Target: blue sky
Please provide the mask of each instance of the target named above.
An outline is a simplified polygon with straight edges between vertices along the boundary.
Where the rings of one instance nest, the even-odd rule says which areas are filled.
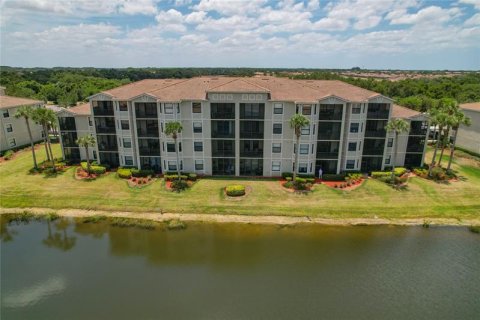
[[[0,0],[1,50],[0,65],[31,67],[39,66],[50,67],[56,66],[129,67],[265,67],[350,68],[355,67],[382,69],[480,69],[480,0],[425,1],[419,0],[335,0],[287,0],[281,1],[259,0]]]

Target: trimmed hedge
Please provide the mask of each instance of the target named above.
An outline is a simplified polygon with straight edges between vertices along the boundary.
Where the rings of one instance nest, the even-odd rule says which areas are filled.
[[[344,181],[345,179],[345,174],[341,173],[343,174],[323,174],[322,176],[322,180],[327,181]]]
[[[8,150],[3,154],[3,158],[6,160],[10,160],[13,157],[14,153],[12,150]]]
[[[391,171],[374,171],[370,173],[373,178],[378,178],[386,176],[391,176]],[[394,169],[394,172],[395,176],[399,177],[403,175],[407,172],[407,169],[402,167],[398,167]]]
[[[146,177],[154,175],[154,171],[153,170],[141,169],[132,168],[131,171],[131,175],[134,177]]]
[[[117,174],[120,178],[124,179],[128,179],[132,177],[132,174],[131,169],[124,168],[120,168],[117,170]]]
[[[93,162],[90,166],[90,173],[97,174],[97,175],[104,174],[106,171],[106,167],[99,165],[93,164]],[[87,171],[87,162],[81,162],[81,166],[83,170]]]
[[[245,195],[245,191],[246,189],[244,185],[230,185],[225,188],[227,196],[237,197],[235,196],[241,196]]]

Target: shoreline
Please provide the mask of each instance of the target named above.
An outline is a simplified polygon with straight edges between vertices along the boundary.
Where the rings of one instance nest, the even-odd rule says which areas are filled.
[[[439,226],[463,226],[467,227],[480,225],[480,218],[476,219],[459,220],[454,218],[400,218],[396,219],[378,218],[318,218],[303,216],[303,217],[267,215],[257,216],[229,214],[211,214],[177,213],[139,212],[72,209],[25,208],[0,208],[0,216],[6,214],[16,214],[27,212],[32,214],[39,215],[50,213],[54,213],[62,217],[80,218],[101,215],[108,217],[130,218],[162,222],[173,220],[178,220],[186,222],[227,223],[282,225],[311,224],[330,226],[358,226],[381,225],[404,226],[421,226],[425,224]]]

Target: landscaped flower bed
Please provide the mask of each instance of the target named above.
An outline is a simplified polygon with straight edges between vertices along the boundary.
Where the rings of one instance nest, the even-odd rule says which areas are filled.
[[[349,191],[353,190],[359,187],[364,182],[363,175],[359,173],[350,173],[345,176],[344,174],[327,176],[326,178],[332,180],[330,181],[322,180],[322,183],[329,187],[342,190]],[[342,177],[343,175],[343,179],[341,179]]]
[[[301,192],[308,192],[312,190],[315,183],[315,178],[306,178],[296,177],[295,182],[291,177],[287,177],[286,176],[285,181],[281,181],[282,186],[290,191]]]
[[[164,175],[165,185],[167,189],[168,190],[175,191],[179,192],[187,189],[193,186],[193,184],[197,181],[198,177],[195,173],[181,173],[180,178],[180,180],[178,174],[168,174],[168,173]]]
[[[409,172],[407,169],[400,167],[394,169],[394,176],[392,180],[392,175],[391,171],[379,171],[371,172],[371,177],[378,180],[386,183],[392,186],[397,189],[405,188],[406,187],[408,182]]]
[[[106,167],[101,165],[96,164],[96,162],[91,163],[90,168],[90,173],[89,175],[87,163],[82,161],[80,167],[77,167],[75,171],[75,178],[79,180],[93,180],[102,175],[106,173]]]
[[[127,184],[131,187],[142,188],[151,184],[155,181],[155,175],[153,170],[142,170],[134,168],[119,168],[117,171],[117,175],[119,178],[127,180]]]
[[[454,172],[452,170],[448,171],[446,169],[439,167],[434,167],[431,172],[431,176],[428,175],[428,169],[426,168],[417,168],[413,169],[413,173],[417,176],[422,178],[427,179],[433,180],[439,182],[455,181],[459,179],[458,178]]]

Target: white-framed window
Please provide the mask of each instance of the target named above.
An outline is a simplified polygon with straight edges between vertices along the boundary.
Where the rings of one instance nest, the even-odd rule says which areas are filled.
[[[175,143],[171,142],[167,142],[167,152],[175,152]]]
[[[358,123],[354,122],[356,123],[351,123],[350,126],[350,133],[358,133],[359,131],[359,123]]]
[[[357,142],[349,142],[348,147],[348,151],[356,151],[357,149]]]
[[[302,108],[302,114],[305,115],[311,115],[312,111],[312,106],[310,105],[303,105]]]
[[[128,166],[132,166],[133,164],[133,157],[131,156],[126,156],[124,157],[125,163],[125,165]]]
[[[388,155],[385,159],[385,164],[391,164],[391,155]]]
[[[272,143],[272,153],[281,153],[281,148],[282,144],[280,143]]]
[[[96,150],[92,150],[93,158],[95,161],[97,158],[97,154]]]
[[[194,151],[197,152],[203,152],[203,142],[199,141],[195,141],[194,144]]]
[[[119,104],[119,111],[128,111],[128,102],[126,101],[120,101]]]
[[[10,117],[9,112],[9,111],[10,110],[6,109],[4,110],[3,111],[3,117],[5,118],[9,118]]]
[[[121,124],[121,129],[123,130],[127,130],[131,129],[129,127],[129,120],[120,120]]]
[[[393,145],[393,138],[389,138],[387,143],[387,147],[392,147]]]
[[[354,169],[355,167],[355,160],[347,160],[346,163],[346,169]]]
[[[131,148],[131,144],[132,144],[131,138],[123,138],[123,148]]]
[[[9,133],[13,132],[13,128],[12,124],[5,124],[5,126],[6,132],[10,132]]]
[[[309,153],[309,144],[300,144],[300,154],[303,154],[304,155]]]
[[[301,173],[307,173],[308,169],[308,164],[306,163],[299,163],[298,172]]]
[[[275,114],[283,114],[283,104],[281,103],[274,103],[274,107],[273,112]]]
[[[195,169],[196,171],[200,171],[204,170],[204,160],[195,160]]]
[[[165,114],[173,114],[174,112],[173,104],[167,103],[169,104],[165,104],[164,109],[165,107]]]
[[[16,146],[16,142],[15,138],[9,138],[8,141],[8,143],[10,147],[14,147]]]
[[[361,112],[361,104],[355,104],[357,103],[353,104],[352,105],[352,114],[360,114]]]
[[[273,134],[282,134],[282,123],[273,123]]]
[[[177,170],[177,162],[175,161],[168,161],[168,169],[169,171],[173,171]]]
[[[202,133],[202,122],[193,122],[193,133]]]
[[[272,161],[272,171],[276,171],[277,172],[281,170],[281,161]]]
[[[192,102],[192,113],[200,113],[202,112],[201,103],[199,102]]]
[[[301,135],[310,135],[310,125],[308,125],[306,126],[301,128]]]

